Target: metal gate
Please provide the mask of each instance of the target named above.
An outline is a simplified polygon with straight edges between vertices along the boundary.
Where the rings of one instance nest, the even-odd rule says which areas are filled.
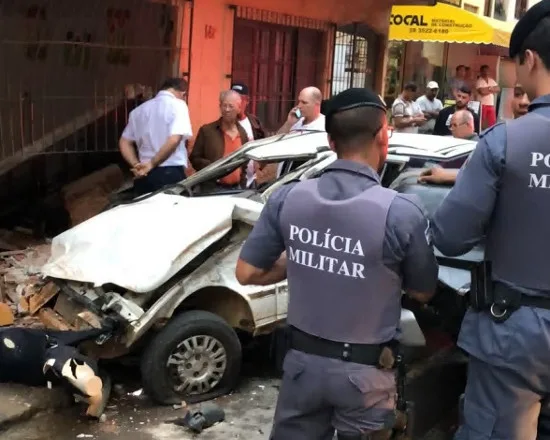
[[[323,89],[323,76],[329,69],[326,64],[326,54],[331,48],[327,43],[327,34],[331,29],[330,23],[251,8],[235,7],[232,80],[246,82],[251,91],[251,111],[258,115],[270,131],[276,131],[286,119],[288,113],[296,101],[297,93],[304,87],[313,85]]]
[[[379,42],[379,36],[366,25],[355,23],[337,28],[333,66],[332,94],[336,94],[351,87],[368,87],[374,89],[375,83],[376,63],[378,54]]]
[[[32,156],[45,153],[96,152],[116,151],[119,138],[130,109],[155,92],[164,77],[182,75],[189,80],[192,1],[149,0],[97,0],[85,2],[72,0],[3,0],[0,4],[0,20],[3,25],[0,47],[0,167],[0,174]]]

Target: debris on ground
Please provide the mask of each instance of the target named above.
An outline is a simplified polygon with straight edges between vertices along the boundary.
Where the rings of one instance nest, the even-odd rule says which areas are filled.
[[[143,391],[143,389],[139,389],[133,392],[128,393],[128,395],[135,396],[133,397],[138,397],[142,395]]]
[[[41,269],[50,256],[51,244],[44,243],[18,250],[11,250],[0,252],[0,326],[15,324],[27,327],[41,327],[39,320],[36,316],[40,309],[44,306],[58,293],[58,289],[53,283],[45,281],[41,274]],[[9,319],[8,307],[14,320]]]
[[[209,404],[203,406],[200,410],[192,411],[188,409],[183,417],[166,421],[165,423],[172,424],[187,428],[196,433],[200,433],[205,429],[209,428],[225,420],[225,411],[220,406],[213,404]]]
[[[6,303],[0,302],[0,327],[12,325],[14,322],[14,315],[11,309]]]
[[[187,403],[184,401],[183,401],[179,404],[174,404],[173,407],[174,410],[186,409],[187,407]]]

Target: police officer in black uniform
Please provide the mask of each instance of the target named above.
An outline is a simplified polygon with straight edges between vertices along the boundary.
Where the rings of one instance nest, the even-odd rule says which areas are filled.
[[[485,254],[490,264],[488,288],[474,289],[472,306],[465,316],[459,338],[459,346],[469,353],[469,370],[464,402],[464,424],[456,434],[457,439],[490,439],[529,440],[550,438],[550,274],[547,249],[550,240],[550,0],[543,0],[530,9],[518,22],[511,36],[510,57],[516,64],[517,79],[532,100],[525,115],[512,121],[495,125],[482,133],[477,148],[459,173],[454,187],[435,214],[433,224],[434,245],[446,255],[461,255],[482,241],[486,241]]]
[[[400,318],[402,289],[420,301],[428,301],[435,290],[438,268],[427,234],[428,222],[416,198],[381,187],[377,172],[385,162],[388,146],[386,108],[379,96],[366,89],[349,89],[330,99],[326,116],[326,127],[330,144],[339,158],[317,178],[287,184],[271,195],[241,252],[236,271],[237,278],[243,284],[268,285],[288,279],[289,291],[288,318],[291,348],[284,360],[284,373],[271,438],[275,440],[331,440],[336,430],[340,440],[360,440],[392,428],[395,420],[396,389],[394,355]]]

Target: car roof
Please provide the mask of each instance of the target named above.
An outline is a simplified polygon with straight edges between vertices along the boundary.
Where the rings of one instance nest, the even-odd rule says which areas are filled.
[[[407,133],[396,133],[394,132],[389,141],[389,146],[394,148],[401,147],[410,148],[434,152],[440,152],[450,148],[454,148],[465,145],[476,145],[475,141],[456,138],[449,136],[441,136],[425,134]]]
[[[256,160],[260,160],[271,157],[286,157],[290,158],[305,155],[315,155],[317,152],[329,149],[327,133],[323,131],[297,131],[282,135],[281,134],[262,139],[249,142],[242,148],[250,158]]]
[[[323,131],[308,131],[304,130],[284,134],[280,134],[257,140],[250,141],[234,152],[209,165],[188,178],[185,182],[190,185],[194,185],[203,180],[207,180],[217,173],[220,167],[226,167],[235,161],[241,162],[245,160],[265,161],[302,160],[312,159],[330,150],[327,133]],[[469,154],[476,147],[476,142],[441,136],[406,133],[393,133],[389,140],[388,160],[407,160],[412,157],[420,157],[426,160],[447,160],[460,156]]]
[[[431,157],[435,159],[446,159],[463,155],[468,154],[476,148],[477,141],[461,139],[450,136],[441,136],[425,134],[405,133],[393,133],[389,141],[389,148],[388,152],[394,155],[405,156],[412,156]]]
[[[290,157],[309,153],[329,147],[326,131],[298,131],[282,135],[277,135],[247,143],[244,148],[247,153],[257,159],[270,156],[275,152],[279,155]],[[390,153],[404,155],[424,155],[447,156],[470,151],[474,149],[477,142],[446,136],[439,136],[426,134],[404,133],[393,133],[389,140]]]

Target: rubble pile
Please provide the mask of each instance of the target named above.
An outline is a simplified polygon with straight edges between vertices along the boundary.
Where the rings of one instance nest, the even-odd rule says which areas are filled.
[[[0,326],[13,325],[16,321],[18,325],[29,327],[42,327],[42,323],[35,317],[40,310],[58,291],[54,284],[45,281],[41,275],[41,268],[47,261],[50,255],[51,245],[46,243],[37,245],[21,250],[12,250],[0,252]]]
[[[44,327],[41,323],[51,321],[52,311],[42,307],[58,294],[58,289],[51,283],[46,283],[41,276],[41,268],[47,261],[50,255],[50,244],[34,239],[33,232],[22,228],[15,228],[15,230],[0,230],[0,327],[16,323],[19,326]],[[69,217],[69,227],[75,226],[100,213],[109,204],[111,194],[130,185],[118,164],[113,164],[83,177],[63,187],[60,193],[65,210]],[[53,327],[59,328],[59,323]]]

